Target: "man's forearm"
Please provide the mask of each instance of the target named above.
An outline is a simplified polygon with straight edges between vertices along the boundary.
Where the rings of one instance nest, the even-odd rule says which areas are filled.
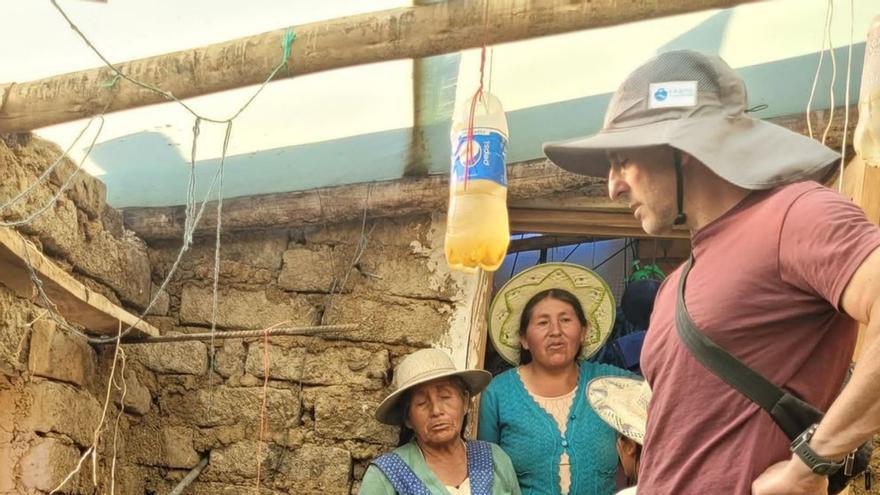
[[[874,317],[866,327],[864,335],[865,343],[862,354],[865,358],[859,360],[850,381],[833,404],[821,422],[810,443],[816,452],[830,459],[841,459],[849,452],[856,448],[880,428],[880,359],[872,359],[871,357],[880,355],[880,341],[877,337],[880,332],[880,318]]]

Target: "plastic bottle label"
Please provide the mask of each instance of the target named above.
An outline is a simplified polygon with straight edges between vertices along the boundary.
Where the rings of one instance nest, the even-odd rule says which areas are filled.
[[[452,182],[462,184],[465,180],[465,161],[468,165],[467,180],[489,180],[505,187],[507,186],[506,161],[507,139],[504,135],[493,129],[486,129],[474,128],[473,133],[473,143],[468,151],[467,142],[467,132],[463,131],[457,136],[453,150],[452,163]],[[470,150],[471,160],[466,159]]]

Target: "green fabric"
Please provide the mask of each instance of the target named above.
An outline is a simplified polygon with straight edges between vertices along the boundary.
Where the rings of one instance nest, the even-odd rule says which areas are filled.
[[[432,493],[443,495],[448,495],[448,492],[427,465],[416,443],[412,441],[394,450],[413,471]],[[509,458],[497,445],[491,444],[492,450],[495,477],[493,485],[493,495],[521,495],[514,470]],[[395,495],[396,493],[390,482],[376,466],[370,465],[365,474],[359,490],[359,495]]]

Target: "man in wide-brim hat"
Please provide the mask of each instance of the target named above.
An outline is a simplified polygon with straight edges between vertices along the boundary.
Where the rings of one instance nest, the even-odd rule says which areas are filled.
[[[853,203],[818,183],[833,171],[839,155],[817,142],[783,128],[751,117],[747,112],[746,85],[721,58],[688,51],[659,54],[632,72],[612,96],[602,130],[593,136],[544,146],[548,158],[572,172],[608,178],[610,198],[626,200],[646,233],[663,234],[678,224],[690,230],[694,260],[685,291],[686,308],[702,333],[769,380],[828,413],[815,429],[808,428],[801,447],[790,453],[790,441],[770,416],[695,360],[676,333],[675,306],[682,268],[670,275],[658,295],[642,354],[642,369],[653,390],[639,478],[640,494],[703,493],[826,493],[827,476],[841,467],[843,458],[880,427],[880,360],[861,360],[846,388],[838,396],[856,341],[858,321],[866,324],[864,355],[880,352],[880,250],[880,232]]]

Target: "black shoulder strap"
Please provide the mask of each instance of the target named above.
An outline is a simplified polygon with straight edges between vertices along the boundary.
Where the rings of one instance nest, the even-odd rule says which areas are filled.
[[[676,325],[679,336],[692,354],[701,364],[766,411],[771,412],[783,396],[785,392],[736,358],[715,343],[699,330],[693,322],[686,308],[685,301],[685,289],[687,276],[693,264],[693,255],[684,266],[679,283],[676,312]]]

